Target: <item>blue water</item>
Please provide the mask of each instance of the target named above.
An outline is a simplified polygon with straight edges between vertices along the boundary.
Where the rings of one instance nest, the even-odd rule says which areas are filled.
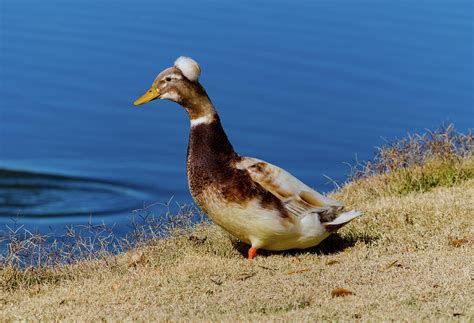
[[[385,140],[452,122],[462,131],[472,127],[474,118],[473,77],[473,6],[470,0],[448,1],[351,1],[238,1],[231,3],[212,1],[123,1],[3,0],[0,4],[0,170],[0,225],[10,222],[12,217],[31,227],[45,228],[89,221],[116,223],[123,234],[133,209],[149,204],[172,200],[178,203],[192,202],[186,185],[185,158],[189,123],[183,109],[168,101],[156,101],[135,109],[131,103],[148,88],[155,76],[181,55],[191,56],[201,64],[201,80],[219,111],[229,137],[239,153],[260,158],[283,167],[320,191],[330,191],[335,186],[327,177],[339,183],[344,181],[349,170],[345,162],[368,159]]]

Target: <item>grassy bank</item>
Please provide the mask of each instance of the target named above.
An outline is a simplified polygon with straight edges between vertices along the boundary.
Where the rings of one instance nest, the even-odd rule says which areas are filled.
[[[0,312],[3,320],[33,318],[46,320],[72,318],[83,320],[114,319],[155,319],[252,320],[285,319],[291,320],[340,319],[453,319],[470,320],[474,319],[473,270],[474,165],[472,135],[457,134],[449,127],[439,132],[407,138],[381,148],[372,162],[357,166],[349,182],[332,195],[363,212],[364,216],[347,226],[315,248],[308,250],[277,253],[263,253],[250,263],[243,256],[248,247],[231,238],[224,231],[209,223],[190,225],[187,221],[189,212],[185,212],[172,227],[168,238],[147,237],[129,251],[118,254],[95,254],[85,261],[74,261],[70,264],[23,268],[18,268],[13,260],[21,257],[4,257],[0,275]]]

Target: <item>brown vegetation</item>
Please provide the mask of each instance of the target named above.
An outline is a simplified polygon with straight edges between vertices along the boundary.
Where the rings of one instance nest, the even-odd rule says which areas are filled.
[[[458,134],[450,127],[434,135],[418,136],[381,148],[375,159],[333,196],[364,212],[364,216],[347,226],[314,249],[263,254],[250,262],[242,256],[248,248],[205,220],[195,226],[189,218],[196,215],[195,210],[186,209],[178,216],[172,216],[166,226],[161,222],[137,228],[134,240],[120,241],[101,231],[98,240],[102,246],[84,241],[69,245],[69,254],[63,250],[49,250],[38,257],[39,236],[18,239],[18,232],[9,236],[17,237],[1,260],[0,279],[0,314],[3,320],[34,319],[56,320],[60,319],[95,320],[103,319],[172,320],[187,319],[210,320],[330,320],[433,319],[470,321],[474,318],[473,271],[473,241],[474,187],[473,136]],[[129,251],[116,254],[107,251],[106,245],[114,244]]]

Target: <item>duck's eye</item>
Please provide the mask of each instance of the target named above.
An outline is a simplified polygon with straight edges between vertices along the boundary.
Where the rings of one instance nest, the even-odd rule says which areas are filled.
[[[168,82],[171,81],[171,77],[167,77],[164,79]]]

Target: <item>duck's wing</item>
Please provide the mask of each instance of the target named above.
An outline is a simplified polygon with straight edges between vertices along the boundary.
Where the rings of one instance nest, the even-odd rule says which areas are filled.
[[[336,200],[327,197],[317,192],[286,171],[274,165],[258,159],[249,157],[242,157],[240,161],[236,164],[236,168],[243,169],[248,171],[252,179],[281,200],[289,212],[299,217],[311,213],[318,213],[321,222],[330,222],[334,220],[343,209],[343,204]]]

